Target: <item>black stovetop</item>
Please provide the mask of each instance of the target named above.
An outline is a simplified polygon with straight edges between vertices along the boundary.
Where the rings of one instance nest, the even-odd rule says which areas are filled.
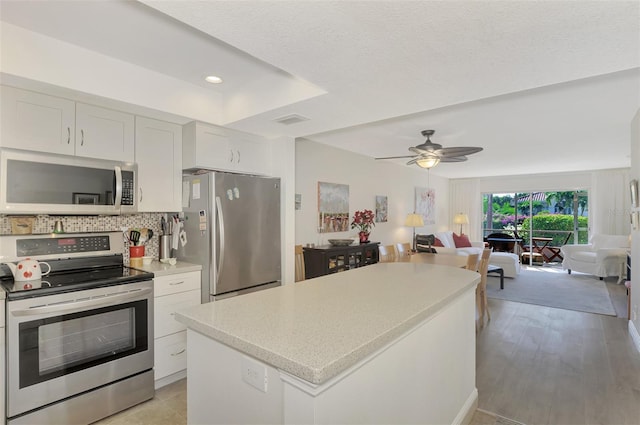
[[[23,281],[15,281],[8,267],[3,264],[0,268],[0,284],[6,292],[8,300],[14,300],[82,290],[137,282],[153,279],[154,274],[124,266],[121,255],[114,255],[105,257],[87,257],[79,259],[51,260],[47,261],[52,270],[50,274],[43,276],[41,280]]]

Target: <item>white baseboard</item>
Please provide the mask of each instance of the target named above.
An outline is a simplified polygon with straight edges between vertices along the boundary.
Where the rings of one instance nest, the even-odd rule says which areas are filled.
[[[635,326],[633,321],[629,320],[628,323],[628,329],[631,336],[634,342],[636,348],[640,353],[640,335],[637,330]]]
[[[478,392],[476,387],[474,389],[453,421],[452,424],[457,425],[468,425],[471,421],[472,417],[475,412],[477,408],[478,402]]]
[[[186,377],[187,373],[186,369],[181,371],[180,371],[165,377],[155,380],[154,385],[154,386],[156,390]]]

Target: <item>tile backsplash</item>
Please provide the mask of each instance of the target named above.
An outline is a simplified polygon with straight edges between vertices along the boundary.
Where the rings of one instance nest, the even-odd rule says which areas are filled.
[[[153,257],[157,259],[159,254],[158,249],[158,235],[160,235],[160,220],[164,213],[139,213],[141,214],[113,216],[66,216],[36,215],[32,230],[32,234],[47,234],[52,232],[54,227],[54,223],[59,220],[63,223],[65,233],[103,232],[106,231],[120,231],[123,227],[128,229],[135,228],[148,228],[152,230],[154,235],[150,241],[145,245],[145,255]],[[0,235],[12,234],[10,216],[0,216]],[[124,252],[125,261],[128,261],[129,254],[128,249],[128,242],[123,238],[123,243],[125,247]]]

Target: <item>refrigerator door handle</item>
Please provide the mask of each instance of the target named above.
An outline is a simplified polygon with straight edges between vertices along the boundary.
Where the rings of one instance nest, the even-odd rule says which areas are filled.
[[[224,248],[225,244],[224,225],[224,219],[222,210],[221,201],[220,197],[216,196],[216,213],[218,220],[218,231],[220,243],[219,250],[217,271],[216,272],[216,286],[218,284],[223,267],[224,261]]]

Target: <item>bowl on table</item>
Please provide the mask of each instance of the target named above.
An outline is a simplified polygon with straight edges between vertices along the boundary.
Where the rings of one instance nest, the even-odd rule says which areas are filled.
[[[354,239],[328,239],[328,242],[333,246],[346,246],[351,245],[354,241]]]

